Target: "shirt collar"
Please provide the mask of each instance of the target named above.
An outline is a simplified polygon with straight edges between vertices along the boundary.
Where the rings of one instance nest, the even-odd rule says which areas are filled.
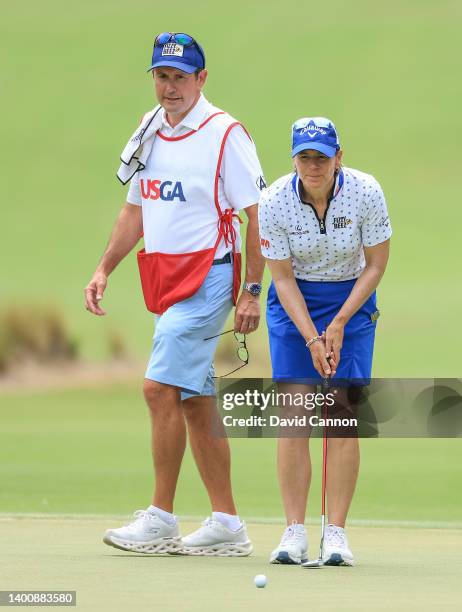
[[[342,167],[337,174],[333,188],[330,195],[329,200],[330,201],[336,197],[342,189],[344,182],[344,173]],[[297,174],[295,172],[292,181],[292,188],[299,200],[301,202],[300,191],[300,180]]]
[[[172,130],[173,129],[177,130],[180,127],[186,128],[197,131],[203,121],[209,116],[211,105],[201,92],[199,99],[191,110],[174,129],[171,127],[166,118],[166,112],[163,108],[162,115],[162,121],[164,125]]]

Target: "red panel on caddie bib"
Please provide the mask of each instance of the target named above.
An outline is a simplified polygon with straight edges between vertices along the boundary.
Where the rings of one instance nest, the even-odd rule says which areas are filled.
[[[143,293],[146,306],[148,310],[161,316],[171,305],[190,297],[200,288],[211,267],[214,256],[215,248],[190,253],[185,254],[145,253],[144,249],[138,252],[137,257]]]

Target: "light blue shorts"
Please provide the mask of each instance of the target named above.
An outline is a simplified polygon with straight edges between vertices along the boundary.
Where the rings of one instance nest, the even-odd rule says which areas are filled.
[[[219,338],[207,340],[204,339],[221,333],[233,305],[232,298],[233,264],[227,263],[212,266],[204,282],[198,291],[191,297],[173,305],[164,314],[155,317],[155,328],[152,351],[145,375],[147,379],[179,387],[182,392],[181,397],[182,401],[193,395],[216,395],[214,379],[213,358]]]

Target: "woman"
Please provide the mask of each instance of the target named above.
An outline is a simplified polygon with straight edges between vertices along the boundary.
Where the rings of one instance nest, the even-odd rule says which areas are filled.
[[[324,117],[299,119],[292,127],[292,155],[295,172],[277,179],[262,195],[259,212],[262,253],[266,257],[273,279],[268,295],[267,312],[273,379],[278,382],[278,391],[307,393],[316,391],[316,385],[330,378],[329,386],[339,379],[353,380],[357,384],[367,384],[371,370],[377,314],[375,291],[386,268],[391,230],[385,201],[380,185],[371,175],[341,166],[342,152],[334,123]],[[307,559],[307,539],[304,525],[307,499],[311,476],[309,449],[306,438],[279,438],[278,445],[278,475],[288,525],[278,546],[271,555],[271,563],[301,563]],[[353,565],[354,561],[344,530],[347,514],[353,494],[359,467],[359,445],[356,437],[335,437],[328,440],[327,486],[328,520],[324,539],[323,560],[326,565]]]

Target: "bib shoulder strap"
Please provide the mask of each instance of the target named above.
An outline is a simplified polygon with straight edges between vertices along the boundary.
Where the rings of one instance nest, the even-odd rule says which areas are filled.
[[[160,130],[156,133],[161,139],[165,141],[172,142],[180,141],[191,136],[196,133],[208,124],[211,120],[220,115],[225,115],[224,111],[218,111],[209,116],[205,121],[200,124],[197,130],[192,130],[180,136],[176,137],[166,137]]]
[[[219,217],[222,213],[218,196],[218,190],[221,168],[226,142],[228,138],[231,131],[238,126],[242,128],[250,140],[252,140],[248,132],[244,126],[238,121],[233,119],[232,117],[228,116],[230,120],[229,124],[226,129],[222,138],[217,164],[215,176],[214,187],[214,200],[217,210]]]

